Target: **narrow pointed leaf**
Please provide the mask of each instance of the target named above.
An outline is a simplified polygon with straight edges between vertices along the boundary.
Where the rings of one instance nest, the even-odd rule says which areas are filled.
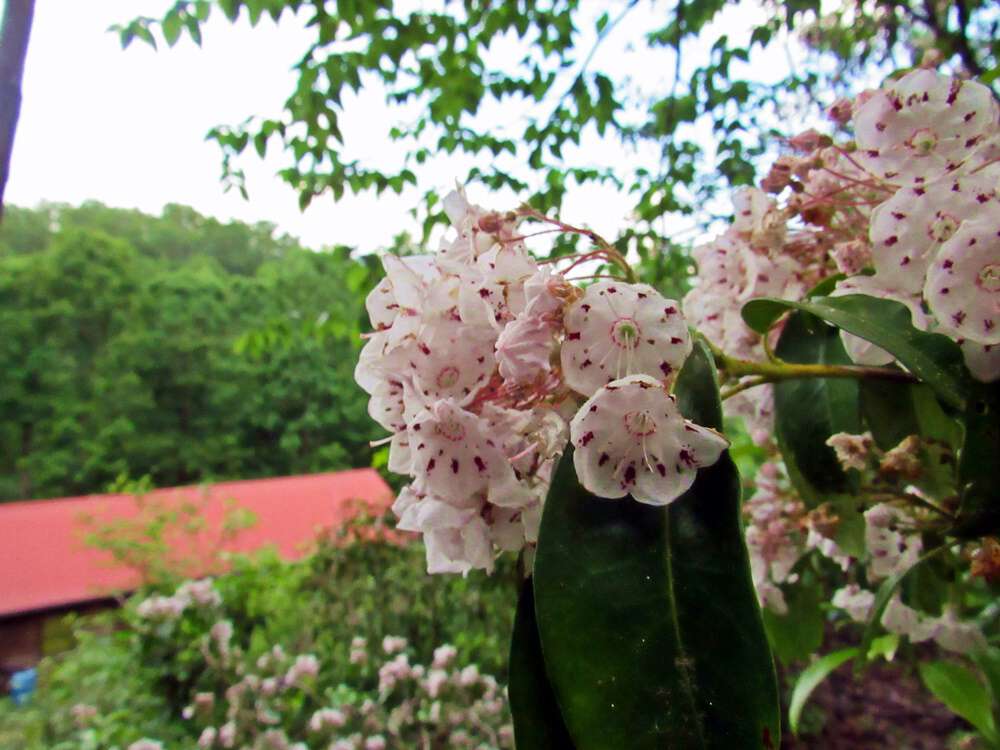
[[[814,689],[834,671],[843,664],[861,653],[857,647],[844,649],[828,654],[814,662],[804,669],[797,678],[792,694],[789,707],[789,725],[793,733],[797,735],[802,711]]]
[[[965,400],[964,389],[968,379],[960,348],[954,341],[942,335],[924,332],[912,327],[910,313],[906,306],[898,302],[861,295],[847,295],[838,297],[818,297],[804,303],[770,298],[752,300],[743,306],[742,314],[746,324],[761,334],[766,332],[780,316],[790,309],[806,311],[842,329],[874,343],[889,352],[914,375],[932,387],[941,399],[955,408],[962,408]]]
[[[839,432],[856,434],[861,432],[858,381],[847,379],[811,378],[776,383],[774,387],[776,436],[791,479],[807,504],[814,507],[833,495],[852,492],[857,480],[842,468],[833,449],[825,444],[828,438]],[[838,331],[812,315],[796,311],[787,321],[775,351],[776,355],[786,361],[795,363],[843,365],[851,362],[842,345]]]
[[[927,688],[953,712],[964,718],[978,730],[991,744],[996,745],[1000,740],[992,710],[990,694],[986,686],[981,683],[974,674],[960,665],[950,662],[925,662],[918,665],[920,675]]]
[[[752,585],[739,517],[739,478],[727,453],[713,466],[701,470],[693,488],[667,508],[642,505],[629,498],[610,500],[593,496],[577,483],[570,450],[561,461],[545,508],[536,559],[534,577],[538,624],[547,672],[575,746],[581,750],[649,750],[665,748],[778,748],[779,716],[775,675]],[[721,408],[711,354],[699,343],[682,372],[676,389],[682,413],[699,424],[721,428]]]
[[[509,662],[509,676],[508,693],[513,721],[516,747],[520,750],[574,750],[545,670],[536,622],[533,583],[530,578],[523,583],[518,603],[513,632]]]

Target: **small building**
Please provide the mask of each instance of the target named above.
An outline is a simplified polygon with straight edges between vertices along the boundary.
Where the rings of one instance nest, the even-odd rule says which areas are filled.
[[[249,553],[271,546],[286,561],[308,555],[321,531],[338,528],[361,513],[380,516],[393,502],[392,490],[373,469],[358,469],[339,472],[221,483],[198,487],[158,489],[142,495],[98,495],[0,504],[0,684],[13,672],[34,666],[43,655],[46,624],[68,611],[87,612],[116,605],[122,596],[145,582],[142,569],[119,562],[109,551],[86,544],[88,529],[116,538],[118,528],[125,538],[157,514],[171,514],[187,524],[182,535],[189,548],[181,550],[193,578],[218,572],[220,553]],[[252,513],[254,524],[233,532],[233,520]]]

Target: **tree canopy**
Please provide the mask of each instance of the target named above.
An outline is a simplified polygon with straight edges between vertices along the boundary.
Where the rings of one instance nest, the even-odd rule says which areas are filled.
[[[853,0],[824,15],[819,0],[752,3],[635,0],[607,5],[564,0],[465,3],[443,2],[417,6],[385,0],[179,0],[160,18],[136,18],[117,27],[123,46],[136,39],[173,45],[185,34],[201,45],[203,28],[213,11],[257,25],[262,18],[303,20],[313,36],[296,67],[298,78],[280,117],[221,124],[208,134],[221,147],[224,181],[245,190],[239,163],[251,149],[262,157],[270,148],[283,148],[285,165],[279,176],[298,192],[303,207],[320,195],[426,188],[418,175],[440,154],[462,154],[476,159],[465,179],[495,188],[509,187],[541,211],[557,209],[568,189],[588,183],[605,183],[633,195],[636,224],[618,243],[644,253],[671,235],[659,223],[665,217],[693,213],[704,220],[710,197],[730,186],[753,183],[758,158],[847,91],[878,81],[871,76],[916,65],[927,53],[941,58],[945,68],[966,72],[996,86],[1000,23],[987,0],[937,3]],[[397,164],[360,161],[342,135],[342,123],[353,115],[343,103],[364,87],[384,90],[387,109],[386,137],[400,144],[406,156]],[[621,155],[606,163],[593,157],[595,140],[612,139]],[[424,231],[439,219],[436,194],[424,194]],[[640,35],[622,39],[623,28],[639,15]],[[496,126],[504,110],[518,114],[505,128]],[[616,55],[601,57],[601,48],[616,43]]]
[[[219,223],[186,206],[168,205],[159,217],[88,203],[78,207],[46,204],[36,209],[9,208],[0,236],[0,367],[5,374],[0,390],[0,500],[98,492],[121,476],[137,478],[147,475],[159,486],[226,478],[278,475],[370,464],[373,430],[351,376],[358,346],[364,295],[374,278],[372,264],[352,260],[346,247],[311,252],[266,224]],[[266,346],[276,329],[282,331],[280,345]]]

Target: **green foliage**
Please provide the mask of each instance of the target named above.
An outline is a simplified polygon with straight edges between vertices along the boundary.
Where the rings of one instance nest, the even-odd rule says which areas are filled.
[[[856,380],[826,378],[794,380],[775,384],[774,391],[776,437],[791,480],[807,505],[814,506],[831,495],[851,491],[856,482],[839,464],[832,448],[826,445],[827,437],[842,432],[856,434],[860,432],[859,387]],[[852,364],[840,340],[839,331],[813,316],[796,311],[787,320],[774,354],[788,363]]]
[[[793,732],[798,734],[801,712],[813,690],[831,673],[846,662],[854,658],[861,652],[856,648],[846,648],[825,655],[808,666],[799,675],[794,686],[789,709],[789,725]]]
[[[428,576],[424,571],[422,546],[386,540],[379,527],[362,522],[320,542],[317,553],[302,561],[288,564],[270,553],[236,560],[232,570],[213,581],[222,601],[221,610],[190,608],[177,622],[157,624],[138,615],[136,605],[159,588],[138,593],[122,611],[71,620],[75,643],[69,651],[46,658],[40,668],[40,689],[24,709],[14,708],[8,700],[0,701],[0,749],[15,750],[124,747],[142,737],[160,738],[168,748],[193,747],[197,739],[196,726],[180,717],[195,692],[214,692],[219,700],[228,683],[205,651],[203,642],[211,625],[223,618],[233,625],[232,643],[244,651],[248,667],[277,644],[290,654],[315,653],[321,665],[321,681],[309,703],[315,708],[329,705],[326,689],[346,682],[361,697],[379,701],[377,663],[361,668],[350,662],[351,640],[360,635],[377,649],[385,636],[405,636],[415,663],[431,664],[435,648],[446,642],[456,646],[458,665],[476,664],[482,672],[504,680],[517,575],[509,561],[502,560],[494,576]],[[74,718],[72,708],[78,704],[97,708],[96,717],[85,722]],[[283,728],[299,726],[309,715],[293,711],[281,717]]]
[[[523,584],[518,602],[509,661],[509,683],[508,690],[514,724],[516,745],[519,750],[573,750],[574,746],[564,722],[551,684],[548,678],[538,632],[533,583],[529,577]]]
[[[780,734],[774,672],[752,587],[739,518],[739,480],[732,462],[725,455],[716,465],[701,470],[693,487],[668,508],[595,498],[576,482],[570,448],[559,465],[543,514],[534,573],[535,607],[546,671],[573,742],[577,748],[646,748],[678,743],[686,747],[775,747]],[[721,428],[721,409],[711,354],[699,343],[676,383],[680,410],[700,424]],[[583,551],[588,564],[580,565]]]
[[[24,707],[14,707],[9,698],[0,699],[0,749],[5,750],[77,750],[81,748],[123,748],[144,735],[159,737],[168,743],[186,738],[187,733],[181,722],[171,717],[168,698],[154,689],[162,677],[162,666],[143,661],[140,642],[129,632],[122,629],[120,620],[113,612],[84,618],[68,617],[75,643],[70,651],[48,658],[41,664],[39,691]],[[93,724],[81,728],[71,710],[78,704],[98,707],[101,711]]]
[[[167,206],[160,218],[89,203],[77,208],[61,206],[11,210],[0,234],[0,363],[6,375],[0,390],[0,500],[100,492],[119,476],[150,477],[154,485],[166,486],[217,479],[290,474],[368,465],[372,455],[367,443],[377,436],[352,377],[365,295],[378,278],[373,260],[354,261],[345,247],[312,253],[286,237],[275,238],[272,225],[222,224],[183,206]]]
[[[956,343],[942,334],[920,331],[912,325],[910,313],[906,306],[898,302],[861,295],[846,295],[837,297],[817,297],[805,302],[798,302],[768,298],[761,298],[750,301],[743,308],[743,317],[747,324],[760,334],[766,332],[780,316],[790,309],[805,311],[848,332],[874,343],[894,355],[896,359],[922,381],[934,389],[940,399],[950,407],[961,408],[965,405],[965,392],[971,379],[964,365],[960,349]]]
[[[991,701],[990,691],[973,673],[959,665],[949,662],[923,662],[919,666],[920,675],[927,688],[953,711],[971,723],[994,748],[1000,746],[1000,735],[998,735],[994,713],[995,705]]]
[[[795,587],[784,595],[788,611],[781,615],[764,609],[763,618],[769,642],[776,657],[785,665],[806,660],[822,648],[824,634],[825,618],[821,606],[824,593],[822,583],[810,575],[810,580]]]
[[[778,137],[790,135],[789,109],[817,109],[858,79],[868,80],[868,66],[904,57],[911,66],[929,46],[977,74],[997,64],[998,50],[987,2],[962,3],[960,24],[947,10],[910,2],[892,5],[865,3],[818,18],[819,2],[776,3],[751,29],[748,42],[736,43],[725,30],[735,3],[678,1],[668,8],[634,0],[612,13],[575,0],[471,3],[456,9],[446,3],[418,9],[393,1],[317,3],[289,0],[177,0],[160,19],[138,18],[114,27],[124,47],[138,39],[155,46],[159,37],[170,47],[186,35],[200,45],[202,24],[216,8],[230,20],[299,19],[312,35],[295,68],[298,77],[278,118],[253,117],[241,124],[222,124],[208,134],[221,147],[225,185],[247,193],[240,161],[251,148],[259,157],[276,148],[288,155],[279,175],[299,193],[303,208],[325,192],[338,199],[346,192],[399,192],[417,185],[421,166],[438,154],[467,154],[478,161],[464,179],[524,194],[534,190],[528,202],[544,212],[558,207],[573,186],[592,183],[612,185],[633,195],[637,225],[622,242],[640,251],[650,239],[661,245],[667,235],[657,220],[669,214],[693,212],[705,220],[707,201],[725,186],[752,183],[757,159]],[[387,136],[401,145],[407,156],[393,163],[370,163],[355,158],[342,132],[353,93],[382,86],[389,106]],[[627,51],[665,72],[654,84],[622,80],[614,65],[596,54],[628,16],[642,13],[652,16],[645,35],[629,40]],[[761,50],[782,42],[784,30],[799,33],[813,64],[778,81],[762,82],[754,63]],[[619,163],[597,163],[586,145],[601,137],[617,142],[623,151],[643,156],[640,166],[625,172]],[[491,114],[499,107],[520,109],[525,115],[503,133],[494,129]],[[433,193],[426,193],[425,233],[436,220]],[[706,149],[702,135],[711,131],[714,145]]]
[[[827,392],[839,382],[833,379],[780,382],[776,385],[777,422],[794,432],[782,440],[783,454],[791,470],[806,462],[817,468],[819,448],[836,432],[858,433],[867,428],[873,436],[878,458],[860,473],[852,469],[843,483],[816,481],[836,474],[816,472],[809,482],[799,477],[796,485],[805,500],[824,503],[838,515],[840,550],[864,555],[863,544],[855,551],[842,541],[843,526],[858,520],[858,512],[879,501],[906,508],[912,526],[903,533],[920,535],[922,555],[878,580],[869,571],[867,585],[876,592],[865,623],[854,646],[826,655],[806,668],[795,680],[788,720],[796,732],[803,706],[814,687],[843,662],[854,658],[858,671],[872,660],[897,657],[917,666],[926,687],[953,711],[972,723],[991,747],[998,741],[993,707],[994,649],[984,645],[996,636],[996,622],[991,607],[996,601],[995,561],[989,562],[993,541],[988,537],[1000,528],[996,499],[995,457],[1000,448],[995,386],[976,382],[965,368],[957,344],[943,336],[914,329],[907,309],[901,304],[863,296],[817,297],[801,303],[759,298],[743,306],[744,320],[757,331],[765,332],[790,309],[774,363],[848,364],[839,346],[838,329],[853,333],[887,350],[921,382],[863,378],[856,392],[837,401]],[[884,611],[895,594],[917,619],[951,611],[953,616],[973,618],[987,640],[939,645],[966,655],[983,670],[987,684],[959,663],[928,661],[931,652],[917,651],[896,632],[885,634]],[[819,609],[828,585],[843,578],[826,576],[815,566],[799,569],[797,586],[787,593],[789,612],[784,618],[768,613],[764,616],[774,648],[786,663],[819,649],[825,621]],[[913,458],[908,468],[888,460],[889,451],[904,441]],[[966,572],[970,539],[981,540],[982,567]],[[799,601],[812,598],[811,610],[818,618],[799,619]],[[798,396],[782,402],[782,388]],[[811,648],[802,642],[813,632]]]

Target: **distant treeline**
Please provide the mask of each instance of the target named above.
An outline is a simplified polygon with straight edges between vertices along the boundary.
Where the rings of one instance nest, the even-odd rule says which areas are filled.
[[[160,218],[89,202],[80,207],[45,205],[36,209],[8,208],[0,232],[0,500],[59,496],[103,491],[121,478],[150,477],[155,486],[330,470],[369,464],[374,425],[366,414],[366,400],[351,378],[364,322],[364,296],[380,275],[375,258],[352,260],[346,247],[311,252],[266,224],[221,223],[184,206],[168,205]]]

